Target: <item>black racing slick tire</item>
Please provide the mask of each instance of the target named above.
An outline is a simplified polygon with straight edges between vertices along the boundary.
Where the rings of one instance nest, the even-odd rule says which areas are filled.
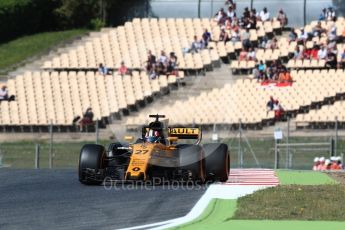
[[[86,170],[92,170],[95,174],[99,173],[99,169],[104,169],[104,160],[106,156],[105,148],[103,146],[94,144],[87,144],[82,147],[80,154],[79,163],[79,181],[84,184],[91,185],[98,185],[102,183],[102,180],[98,180],[91,178],[87,176]]]
[[[228,147],[226,144],[222,143],[212,143],[203,145],[205,156],[206,179],[207,180],[225,182],[229,179],[228,178],[230,167],[230,156],[228,151]]]
[[[205,168],[204,153],[202,147],[197,145],[178,145],[180,169],[181,169],[186,172],[191,172],[192,174],[191,178],[187,177],[195,182],[205,183]]]

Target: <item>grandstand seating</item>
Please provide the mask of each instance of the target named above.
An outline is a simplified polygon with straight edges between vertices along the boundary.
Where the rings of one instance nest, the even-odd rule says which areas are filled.
[[[338,124],[338,128],[344,128],[345,126],[345,102],[343,101],[336,101],[334,104],[322,106],[320,109],[316,110],[311,110],[309,113],[305,114],[298,114],[295,120],[297,129],[298,128],[333,128],[335,127],[336,119],[339,123]]]
[[[16,95],[16,101],[0,103],[0,129],[18,131],[32,130],[38,127],[47,127],[51,123],[57,126],[71,128],[73,119],[77,116],[81,116],[88,107],[92,107],[95,116],[94,119],[107,123],[109,118],[117,118],[151,101],[160,94],[165,94],[182,79],[188,71],[210,70],[224,62],[232,60],[230,67],[233,72],[250,72],[255,66],[255,61],[237,61],[237,57],[242,48],[242,41],[224,43],[216,41],[219,36],[221,29],[212,19],[152,18],[135,19],[115,28],[105,28],[98,32],[94,32],[64,49],[42,65],[42,71],[24,73],[7,81],[9,93]],[[289,60],[289,56],[293,51],[297,43],[288,41],[285,37],[279,37],[277,49],[257,49],[256,58],[265,62],[281,59],[292,69],[291,74],[294,81],[292,86],[281,88],[261,85],[255,80],[248,78],[237,80],[235,84],[231,85],[179,101],[159,109],[169,117],[171,125],[196,125],[209,126],[215,124],[220,124],[237,127],[241,122],[246,128],[261,129],[264,125],[274,123],[274,112],[265,110],[269,95],[279,99],[288,115],[296,116],[297,123],[315,124],[320,121],[326,123],[335,119],[329,111],[338,111],[344,103],[331,104],[345,96],[344,70],[324,70],[325,60]],[[152,80],[142,70],[149,49],[158,57],[162,49],[167,54],[173,51],[177,55],[180,70],[178,75],[162,76]],[[250,30],[250,39],[256,46],[265,35],[271,37],[280,30],[280,23],[274,18],[271,22],[257,22],[257,30]],[[183,53],[183,48],[189,47],[195,35],[200,38],[205,28],[211,31],[214,41],[209,42],[209,49],[204,49],[197,53]],[[115,71],[110,75],[102,76],[97,73],[98,64],[102,63],[112,70],[118,69],[122,61],[133,71],[132,75],[118,76]],[[128,130],[147,122],[147,114],[140,114],[136,117],[129,117],[126,122]],[[345,24],[344,18],[339,17],[336,23],[338,33],[342,32]],[[325,36],[306,43],[307,47],[312,46],[314,41],[320,44],[325,42]],[[305,26],[305,31],[310,32],[315,23]],[[331,26],[333,22],[321,22],[324,28]],[[337,47],[339,51],[345,49],[345,44],[339,43]],[[153,109],[147,113],[158,113]],[[342,115],[338,118],[342,121],[345,117]],[[308,69],[303,71],[294,69]]]
[[[202,19],[196,18],[192,19],[172,18],[149,19],[145,18],[141,19],[137,18],[130,22],[126,22],[124,26],[120,26],[115,28],[106,28],[99,32],[94,32],[82,40],[74,44],[66,51],[48,61],[44,62],[42,69],[67,70],[72,69],[93,69],[97,68],[99,63],[103,63],[106,67],[118,69],[122,60],[129,68],[136,69],[142,69],[147,57],[147,50],[151,50],[157,57],[163,49],[167,54],[174,51],[179,60],[179,69],[184,70],[196,70],[201,69],[210,64],[210,60],[215,62],[219,61],[220,57],[226,58],[227,54],[233,55],[235,50],[243,49],[240,41],[234,44],[228,43],[226,47],[222,42],[216,42],[210,45],[213,49],[208,49],[204,50],[200,53],[183,55],[183,49],[190,46],[195,34],[200,39],[204,29],[210,30],[215,41],[218,39],[220,32],[220,27],[211,20],[206,18]],[[254,42],[268,33],[273,32],[273,24],[277,28],[277,23],[273,22],[258,23],[258,30],[250,30],[250,40]]]
[[[292,56],[296,46],[299,45],[294,41],[290,43],[286,37],[279,37],[277,45],[277,49],[270,49],[258,48],[256,51],[256,57],[258,61],[268,62],[280,59],[287,63],[286,67],[292,69],[317,69],[325,67],[325,60],[299,60],[289,59],[289,55]],[[344,17],[338,17],[337,22],[327,21],[321,21],[321,27],[328,30],[331,26],[335,25],[337,29],[337,35],[341,38],[340,41],[343,40],[342,36],[342,32],[345,27],[345,21]],[[230,67],[234,73],[242,72],[244,70],[249,70],[255,67],[250,63],[249,66],[247,60],[233,62]],[[306,43],[306,48],[310,48],[313,47],[314,42],[319,45],[327,43],[327,37],[320,37],[322,38],[316,37]],[[310,33],[312,32],[312,28],[317,25],[317,21],[313,21],[309,24],[304,27],[305,32]],[[337,44],[338,56],[338,60],[340,60],[341,52],[345,47],[344,43]],[[296,34],[301,34],[301,29],[295,29]],[[299,44],[300,50],[303,50],[303,46]],[[232,59],[236,59],[236,57]]]
[[[293,116],[301,112],[307,112],[312,109],[317,108],[336,100],[337,95],[343,95],[345,91],[344,70],[313,70],[315,71],[308,70],[304,71],[292,71],[291,73],[295,81],[292,86],[284,87],[266,87],[262,86],[255,80],[246,79],[237,80],[235,84],[231,85],[227,85],[220,89],[215,89],[208,93],[203,93],[199,96],[189,98],[187,101],[176,101],[173,106],[167,106],[160,109],[166,112],[167,116],[171,118],[169,122],[173,125],[210,125],[217,124],[238,125],[240,121],[250,127],[255,128],[260,128],[269,121],[274,121],[274,115],[272,111],[268,112],[265,110],[268,99],[272,96],[280,101],[286,111]],[[127,119],[127,128],[132,129],[145,122],[147,118],[147,114],[142,114],[140,117]],[[155,113],[156,111],[152,110],[147,113]]]
[[[150,81],[145,72],[133,72],[132,76],[126,75],[125,76],[111,75],[103,76],[93,72],[69,72],[63,71],[61,72],[27,72],[8,81],[8,90],[12,93],[16,95],[16,100],[9,102],[1,102],[0,119],[0,126],[23,127],[29,127],[46,126],[52,123],[59,126],[71,126],[73,119],[77,116],[81,116],[88,107],[92,107],[95,116],[94,120],[103,120],[112,115],[118,116],[123,112],[130,110],[134,110],[152,100],[152,97],[166,90],[169,85],[177,84],[176,76],[161,76]]]

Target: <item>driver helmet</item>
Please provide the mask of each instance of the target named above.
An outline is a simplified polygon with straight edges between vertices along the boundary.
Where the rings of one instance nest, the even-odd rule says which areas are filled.
[[[150,129],[146,135],[146,138],[147,142],[153,143],[157,141],[160,136],[160,133],[157,131],[151,130]]]

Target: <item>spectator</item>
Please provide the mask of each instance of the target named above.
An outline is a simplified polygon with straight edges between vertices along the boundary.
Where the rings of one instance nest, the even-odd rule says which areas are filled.
[[[200,51],[202,47],[202,45],[200,41],[198,41],[197,36],[194,36],[194,39],[189,50],[189,52],[196,53],[198,53],[199,49]]]
[[[149,79],[151,80],[155,79],[158,75],[158,66],[157,68],[156,64],[154,64],[148,73]]]
[[[209,30],[205,29],[203,34],[202,35],[202,39],[203,45],[206,49],[208,45],[208,44],[211,40],[211,33],[207,31]]]
[[[223,41],[225,43],[229,41],[230,41],[230,39],[228,33],[224,30],[226,29],[222,28],[219,36],[219,41]]]
[[[333,170],[342,170],[342,168],[338,163],[338,157],[331,157],[331,164],[330,169]],[[341,159],[340,157],[340,161],[341,163]]]
[[[345,49],[344,49],[340,56],[339,65],[338,63],[338,68],[345,68]]]
[[[267,75],[269,80],[269,81],[273,81],[276,80],[277,76],[276,77],[276,72],[273,72],[272,68],[269,68],[268,71]]]
[[[255,51],[251,46],[248,51],[247,58],[247,60],[251,60],[256,61],[256,52]]]
[[[320,37],[322,33],[326,32],[326,31],[323,27],[322,29],[321,22],[322,21],[318,21],[317,25],[312,28],[312,32],[314,37],[318,37],[316,36]]]
[[[80,131],[83,131],[83,129],[85,126],[92,125],[93,123],[93,119],[94,115],[92,111],[92,109],[90,106],[83,115],[83,117],[80,121],[79,124]]]
[[[168,60],[167,73],[168,74],[173,74],[177,75],[178,71],[177,70],[177,57],[174,52],[171,52]]]
[[[278,80],[278,82],[283,83],[292,83],[293,81],[291,75],[289,71],[283,71],[281,72],[280,72]]]
[[[120,68],[118,70],[118,74],[122,76],[127,74],[131,74],[130,73],[128,69],[125,65],[123,61],[122,60]]]
[[[261,76],[260,72],[258,68],[258,66],[257,64],[253,70],[253,77],[255,80],[256,78],[258,82],[260,80],[260,76]]]
[[[319,162],[318,168],[318,172],[319,171],[325,170],[325,158],[324,157],[320,157],[319,160],[320,164]]]
[[[221,8],[216,15],[215,21],[219,24],[217,25],[224,25],[225,21],[227,17],[227,16],[223,8]]]
[[[300,29],[301,31],[297,38],[298,44],[305,44],[308,38],[308,33],[304,31],[304,28],[303,27]]]
[[[319,16],[318,20],[321,21],[327,20],[326,19],[326,8],[324,8]]]
[[[318,171],[319,169],[320,162],[318,157],[315,157],[314,160],[314,164],[312,168],[313,171]]]
[[[310,58],[316,60],[318,59],[318,55],[319,47],[315,42],[313,46],[313,47],[310,51]]]
[[[99,65],[98,71],[100,74],[105,76],[105,75],[109,74],[108,68],[106,67],[101,63]]]
[[[303,57],[302,53],[298,45],[296,45],[293,55],[293,58],[296,59],[302,59]]]
[[[150,51],[149,49],[147,58],[146,63],[146,70],[147,72],[151,72],[152,68],[153,70],[156,63],[156,56],[152,54],[151,49]]]
[[[245,48],[245,49],[250,47],[251,46],[250,39],[250,35],[249,30],[247,27],[242,34],[241,36],[242,40],[243,47]]]
[[[258,67],[259,71],[265,72],[266,70],[266,66],[263,62],[262,60],[261,60]]]
[[[329,7],[325,15],[325,19],[329,21],[336,21],[336,16],[335,12],[332,7]]]
[[[231,41],[236,42],[236,41],[240,41],[241,39],[240,35],[239,30],[240,29],[236,28],[232,30],[231,39]]]
[[[232,6],[229,6],[227,12],[227,17],[231,19],[231,20],[236,16],[236,12],[234,10]]]
[[[246,60],[248,54],[247,49],[243,48],[245,49],[243,49],[240,51],[239,60],[240,61]]]
[[[161,54],[159,58],[159,63],[161,63],[166,66],[167,66],[168,58],[163,50],[162,49]]]
[[[336,26],[332,26],[332,27],[327,34],[328,39],[330,42],[334,42],[332,41],[336,42],[337,38]]]
[[[7,87],[6,85],[3,85],[0,90],[0,102],[3,101],[11,101],[15,100],[15,96],[13,95],[9,96],[8,92]]]
[[[267,41],[265,45],[265,48],[268,49],[277,49],[278,47],[276,46],[278,46],[277,42],[278,43],[277,39],[275,37],[273,38],[272,39]]]
[[[324,65],[328,68],[332,68],[333,69],[337,67],[337,55],[333,52],[329,51],[331,52],[328,52],[326,60],[326,64]]]
[[[282,9],[280,9],[277,15],[277,19],[280,23],[281,27],[282,30],[288,23],[288,19],[285,13]]]
[[[273,110],[275,114],[275,120],[280,121],[282,118],[284,113],[284,109],[283,108],[277,99],[274,104]]]
[[[264,7],[262,11],[260,13],[260,20],[264,22],[270,20],[270,16],[269,12],[268,12],[266,7]]]
[[[272,97],[274,96],[270,96],[270,99],[267,103],[267,107],[268,111],[273,111],[274,106],[275,102],[274,98]]]
[[[245,19],[250,17],[250,12],[248,8],[249,7],[245,7],[243,14],[242,19]]]
[[[337,158],[337,163],[340,170],[344,169],[343,168],[342,159],[339,155]]]
[[[167,73],[167,68],[164,64],[163,62],[160,62],[157,64],[156,65],[155,73],[158,75],[166,75]]]
[[[250,25],[250,29],[256,29],[257,21],[256,13],[255,9],[252,9],[249,20]]]
[[[325,45],[321,46],[323,47],[318,51],[318,59],[323,60],[321,59],[326,59],[327,57],[327,51]]]
[[[288,36],[289,38],[289,43],[293,42],[291,41],[296,41],[297,37],[297,34],[294,29],[295,28],[291,28],[291,30]]]
[[[227,0],[225,3],[225,5],[229,5],[229,7],[232,7],[235,11],[236,9],[236,3],[232,0]]]
[[[322,169],[323,171],[327,170],[331,170],[331,163],[330,159],[326,159],[325,162],[325,163]]]
[[[226,22],[225,20],[225,25],[224,25],[226,30],[231,30],[232,28],[232,22],[230,18],[227,18]]]

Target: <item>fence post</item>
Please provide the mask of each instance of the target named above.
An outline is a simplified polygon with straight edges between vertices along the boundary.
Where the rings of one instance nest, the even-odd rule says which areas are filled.
[[[240,168],[243,168],[243,158],[242,143],[242,127],[241,118],[239,121],[239,150],[238,154],[239,160],[239,164]]]
[[[99,142],[99,122],[100,121],[96,120],[96,130],[95,128],[96,136],[96,144],[100,143]]]
[[[2,158],[3,158],[1,146],[0,147],[0,169],[2,166]]]
[[[287,145],[286,150],[286,161],[285,168],[289,168],[289,153],[290,155],[289,148],[289,144],[290,128],[290,117],[288,117],[287,120],[287,136],[286,141]]]
[[[35,149],[35,169],[39,169],[40,167],[39,162],[40,164],[40,145],[38,144],[36,144]]]
[[[279,159],[278,152],[278,141],[275,137],[275,160],[274,169],[278,169],[278,163]]]
[[[335,116],[335,134],[334,149],[334,155],[337,156],[337,150],[338,134],[338,118],[339,117]]]
[[[306,0],[304,0],[304,9],[303,7],[304,11],[303,15],[304,13],[304,25],[305,27],[307,22],[306,21]]]
[[[50,139],[49,154],[49,168],[52,169],[53,167],[53,123],[51,119],[49,131],[50,131]]]

